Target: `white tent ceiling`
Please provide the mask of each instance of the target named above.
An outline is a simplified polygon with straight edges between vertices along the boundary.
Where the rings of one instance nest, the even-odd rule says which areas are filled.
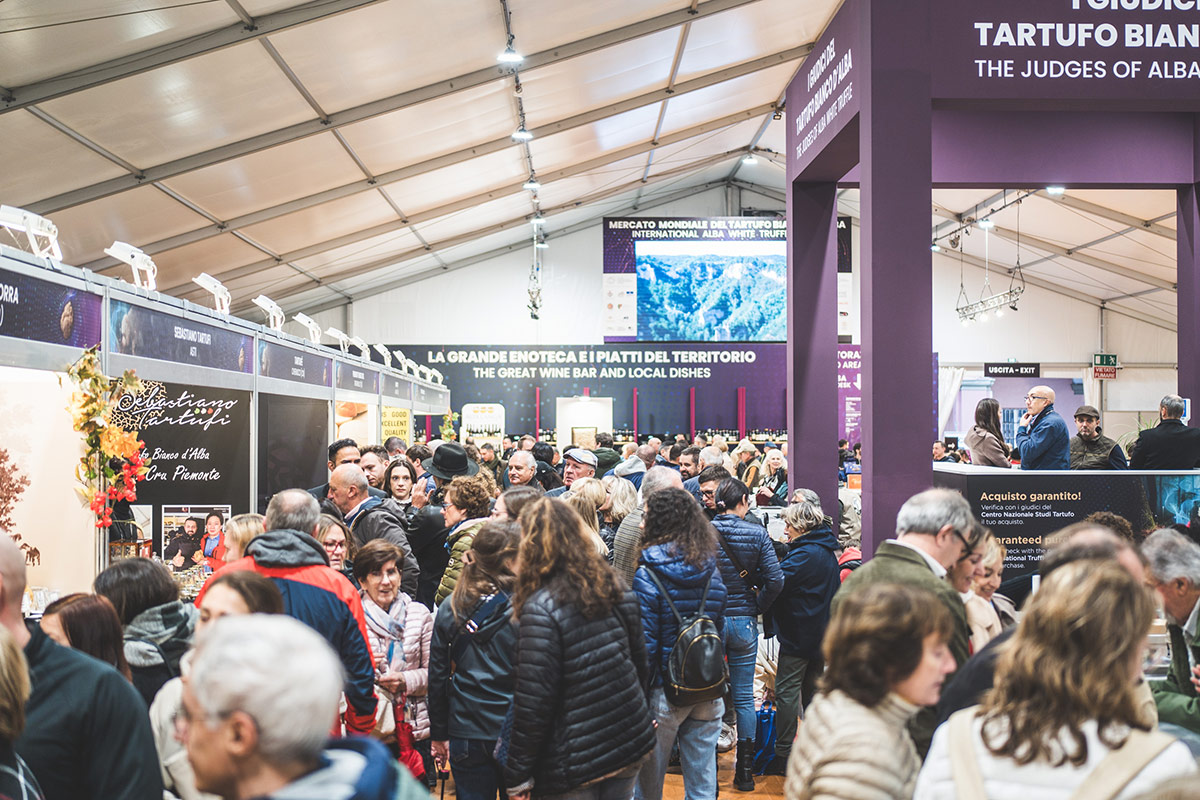
[[[116,239],[151,253],[160,268],[159,287],[170,294],[203,300],[190,278],[205,270],[231,288],[235,311],[250,314],[249,298],[263,291],[291,311],[328,307],[531,245],[529,219],[541,208],[550,240],[615,215],[730,183],[781,198],[783,187],[784,122],[772,119],[786,86],[838,6],[838,0],[610,0],[600,3],[509,0],[513,44],[526,58],[516,71],[495,62],[507,39],[503,4],[496,0],[129,0],[5,0],[0,5],[0,142],[6,159],[0,201],[51,217],[59,228],[66,262],[121,277],[125,268],[101,252]],[[1174,325],[1174,195],[1170,192],[1072,191],[1060,199],[1038,194],[1022,203],[1020,259],[1029,281],[1118,309]],[[996,213],[997,230],[963,237],[966,259],[1010,268],[1017,261],[1015,208]],[[943,232],[1006,201],[991,190],[936,190],[933,222]],[[536,137],[525,146],[510,137],[521,121]],[[533,170],[542,186],[537,199],[521,187]],[[843,194],[843,211],[857,213],[857,192]],[[761,155],[755,166],[740,163],[751,149]]]

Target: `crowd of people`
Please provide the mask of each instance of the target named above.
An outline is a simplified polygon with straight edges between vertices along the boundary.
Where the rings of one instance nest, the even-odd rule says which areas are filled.
[[[1177,395],[1165,395],[1159,403],[1159,418],[1156,424],[1139,431],[1127,455],[1121,444],[1103,433],[1100,410],[1089,404],[1080,405],[1074,412],[1075,436],[1071,436],[1066,423],[1055,407],[1056,394],[1049,386],[1035,386],[1024,396],[1026,411],[1018,422],[1013,442],[1007,442],[1002,431],[999,402],[993,398],[983,398],[976,406],[973,425],[963,438],[961,446],[952,448],[939,439],[932,444],[933,462],[951,462],[1010,469],[1015,462],[1024,470],[1189,470],[1200,468],[1200,430],[1187,426],[1184,420],[1186,402]]]
[[[1102,512],[1060,531],[1020,603],[1000,593],[1006,550],[955,491],[934,488],[908,499],[895,519],[895,535],[863,562],[857,513],[839,500],[835,517],[814,491],[787,488],[783,448],[653,441],[621,455],[602,436],[596,449],[557,449],[524,439],[498,448],[451,442],[362,446],[345,438],[329,445],[327,484],[278,492],[265,512],[191,530],[163,559],[119,559],[96,577],[92,593],[61,597],[31,626],[23,618],[24,556],[0,536],[0,797],[154,799],[419,798],[448,770],[457,798],[659,800],[672,764],[677,763],[688,800],[717,798],[718,753],[733,749],[735,791],[754,792],[757,774],[783,775],[786,798],[1196,797],[1194,747],[1200,752],[1200,546],[1172,529],[1136,541],[1128,522]],[[1167,621],[1172,659],[1164,680],[1146,680],[1143,655],[1158,602]],[[172,570],[218,557],[222,558],[194,603],[182,601]],[[758,715],[768,701],[775,707],[775,742],[758,741]],[[758,509],[780,503],[783,533],[770,534]]]

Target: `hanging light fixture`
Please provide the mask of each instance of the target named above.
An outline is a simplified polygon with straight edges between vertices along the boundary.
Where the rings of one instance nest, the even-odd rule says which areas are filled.
[[[526,142],[531,140],[534,138],[534,134],[525,128],[523,121],[511,137],[514,141],[521,142]]]
[[[496,57],[498,62],[504,64],[519,64],[523,62],[524,58],[515,48],[514,43],[515,37],[511,34],[508,35],[506,48]],[[506,17],[508,16],[506,8]]]
[[[531,172],[529,179],[523,184],[523,189],[531,191],[536,191],[540,189],[541,185],[538,181],[535,174]]]

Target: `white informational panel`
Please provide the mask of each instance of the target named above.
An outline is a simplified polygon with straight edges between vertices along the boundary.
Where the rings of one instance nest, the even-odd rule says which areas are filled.
[[[505,407],[498,403],[467,403],[462,408],[460,417],[461,437],[464,442],[470,437],[478,447],[487,442],[498,448],[505,434]]]
[[[21,535],[20,543],[39,550],[41,563],[28,566],[27,585],[44,587],[60,594],[89,590],[96,573],[98,539],[92,514],[76,495],[74,470],[83,452],[81,435],[75,432],[67,408],[72,392],[72,383],[63,375],[64,386],[59,386],[59,373],[7,367],[0,368],[0,410],[6,423],[0,447],[0,521],[10,534]]]
[[[602,432],[613,432],[613,397],[584,397],[564,397],[556,398],[557,446],[560,450],[574,443],[589,449],[595,449],[595,434]]]

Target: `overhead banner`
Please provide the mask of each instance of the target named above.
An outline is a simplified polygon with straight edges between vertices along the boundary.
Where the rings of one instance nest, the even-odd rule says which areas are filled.
[[[259,352],[258,363],[260,376],[326,387],[331,386],[332,366],[333,362],[331,358],[306,351],[287,347],[281,344],[263,340],[259,341]]]
[[[696,424],[699,428],[737,429],[737,387],[747,388],[746,429],[786,429],[785,391],[787,366],[786,344],[655,344],[633,343],[620,345],[447,347],[407,345],[404,350],[419,363],[440,370],[459,404],[476,402],[497,403],[505,406],[507,432],[533,432],[535,428],[535,389],[541,388],[540,428],[551,429],[557,426],[554,398],[585,395],[613,397],[614,424],[618,429],[634,428],[634,389],[637,389],[638,430],[648,432],[688,433],[689,421],[689,389],[695,387]]]
[[[786,341],[786,295],[787,281],[786,220],[762,217],[648,218],[605,218],[604,223],[604,275],[601,304],[605,342],[726,341],[730,342]]]
[[[335,366],[335,385],[338,389],[375,394],[379,392],[379,373],[356,365],[339,361]]]
[[[0,269],[0,335],[25,340],[84,348],[89,348],[100,344],[102,324],[102,298],[98,295],[7,270]]]
[[[250,335],[130,304],[113,299],[110,303],[109,332],[109,345],[112,353],[156,359],[235,372],[251,373],[252,369],[253,343]]]
[[[251,393],[246,392],[144,380],[142,392],[121,395],[112,422],[128,430],[136,430],[146,445],[144,453],[150,460],[150,472],[137,488],[137,500],[133,507],[135,519],[150,520],[155,554],[161,554],[166,543],[183,528],[177,517],[199,516],[203,528],[203,516],[214,509],[226,516],[249,512]]]

